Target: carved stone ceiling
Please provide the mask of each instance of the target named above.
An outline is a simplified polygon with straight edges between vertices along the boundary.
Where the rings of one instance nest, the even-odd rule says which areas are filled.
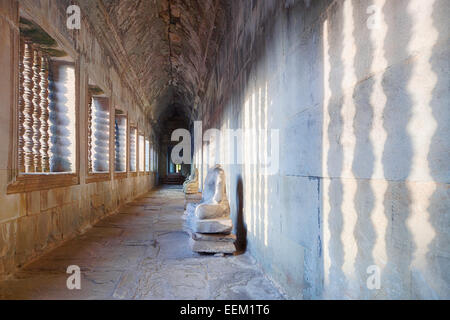
[[[189,114],[197,95],[201,95],[207,74],[208,67],[214,61],[219,44],[226,30],[225,12],[226,0],[84,0],[81,4],[92,26],[103,42],[107,44],[121,70],[127,70],[126,75],[128,83],[137,89],[144,107],[153,121],[157,121],[162,115],[168,112],[172,105],[181,105],[186,108],[185,112]]]

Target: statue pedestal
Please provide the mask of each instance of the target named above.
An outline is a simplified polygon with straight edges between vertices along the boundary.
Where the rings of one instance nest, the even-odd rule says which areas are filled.
[[[199,253],[218,253],[231,254],[235,252],[236,248],[234,243],[236,239],[235,235],[231,234],[233,224],[231,219],[228,217],[209,219],[197,219],[193,214],[186,216],[185,230],[190,236],[189,242],[192,250]]]
[[[232,227],[232,220],[229,218],[201,219],[201,220],[193,218],[191,224],[194,232],[198,233],[207,234],[223,234],[227,235],[231,233]]]
[[[194,233],[187,230],[190,236],[189,243],[191,248],[194,252],[203,253],[214,253],[233,254],[236,250],[234,243],[236,240],[236,236],[232,234],[207,234],[195,232]]]
[[[236,251],[234,243],[234,240],[228,241],[215,241],[195,240],[191,238],[189,239],[191,248],[194,252],[203,253],[217,253],[232,254]]]

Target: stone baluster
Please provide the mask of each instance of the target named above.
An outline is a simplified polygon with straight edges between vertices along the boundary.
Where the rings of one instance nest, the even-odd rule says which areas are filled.
[[[109,130],[110,132],[109,123],[109,103],[107,98],[101,97],[96,97],[93,102],[93,128],[95,129],[93,133],[93,152],[94,170],[97,171],[104,172],[109,170]]]
[[[126,170],[126,152],[127,144],[126,140],[127,136],[126,133],[127,129],[127,125],[126,118],[122,116],[117,116],[115,122],[115,131],[116,129],[115,136],[116,143],[115,156],[115,163],[116,171],[122,172]]]
[[[144,171],[145,169],[145,146],[144,137],[143,135],[139,135],[138,138],[138,144],[139,160],[139,164],[138,162],[139,167],[138,171]]]
[[[136,171],[136,130],[135,128],[131,128],[130,131],[130,171]]]
[[[40,141],[41,135],[40,129],[41,124],[40,120],[41,116],[40,95],[41,91],[40,86],[40,61],[41,59],[39,51],[35,47],[33,54],[33,101],[32,99],[33,107],[33,115],[32,113],[33,120],[33,148],[32,148],[34,160],[34,172],[42,172],[41,157],[41,145]]]
[[[150,144],[148,139],[146,139],[145,142],[145,171],[149,172],[149,148]]]
[[[126,168],[127,162],[127,157],[126,159],[127,153],[127,125],[126,118],[122,117],[122,122],[120,127],[121,139],[121,143],[120,141],[121,146],[120,163],[121,171],[127,171],[127,166]]]
[[[41,158],[42,172],[50,172],[49,142],[49,102],[48,98],[49,96],[49,84],[48,80],[49,68],[47,57],[42,56],[41,60],[40,79],[40,104],[41,116],[40,120],[41,124],[40,130],[41,136]]]
[[[18,116],[18,166],[19,172],[25,172],[24,151],[24,136],[25,132],[24,127],[24,96],[23,98],[24,90],[24,78],[23,74],[24,70],[24,57],[25,41],[21,37],[20,42],[19,65],[19,86],[18,107],[18,111],[19,109]]]
[[[76,153],[75,146],[75,122],[71,115],[75,114],[75,71],[72,64],[61,61],[49,61],[50,65],[50,75],[49,79],[51,100],[50,109],[51,110],[50,117],[51,147],[51,156],[50,167],[52,172],[73,172],[72,169],[75,162],[75,157]]]
[[[93,172],[93,164],[92,143],[92,137],[93,133],[92,126],[92,116],[93,100],[92,96],[89,92],[88,95],[88,124],[87,122],[88,130],[88,140],[87,144],[88,154],[88,172]]]
[[[115,121],[115,162],[115,171],[120,171],[120,149],[119,136],[120,138],[119,131],[119,126],[118,119],[116,116]]]
[[[24,160],[25,172],[34,172],[33,144],[33,101],[32,103],[33,95],[33,70],[32,66],[33,62],[33,50],[32,45],[30,41],[26,41],[24,46],[23,75],[24,90],[23,97],[24,110],[23,114],[24,138]]]

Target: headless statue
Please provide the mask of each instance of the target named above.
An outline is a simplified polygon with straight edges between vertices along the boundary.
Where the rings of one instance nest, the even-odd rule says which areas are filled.
[[[191,236],[189,240],[193,252],[233,254],[236,250],[234,243],[236,237],[231,234],[233,224],[230,215],[230,208],[226,193],[226,185],[224,172],[220,165],[216,165],[209,170],[204,184],[202,201],[199,204],[189,203],[186,212],[186,220],[185,229]]]
[[[189,203],[187,207],[186,214],[190,217],[194,217],[199,220],[220,218],[229,216],[230,212],[229,203],[226,194],[225,178],[223,170],[219,164],[209,170],[206,178],[201,202],[197,204]]]
[[[195,168],[187,180],[184,182],[183,187],[183,192],[186,194],[190,194],[197,193],[198,191],[198,169]]]

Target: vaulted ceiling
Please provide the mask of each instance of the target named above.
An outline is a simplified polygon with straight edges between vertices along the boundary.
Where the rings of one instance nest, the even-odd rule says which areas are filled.
[[[129,82],[139,93],[144,107],[152,121],[156,121],[166,114],[170,113],[172,106],[183,106],[186,115],[195,103],[196,97],[202,93],[207,75],[207,71],[214,61],[221,40],[226,30],[226,0],[83,0],[82,8],[94,29],[110,47],[122,70],[127,70],[126,75]]]

